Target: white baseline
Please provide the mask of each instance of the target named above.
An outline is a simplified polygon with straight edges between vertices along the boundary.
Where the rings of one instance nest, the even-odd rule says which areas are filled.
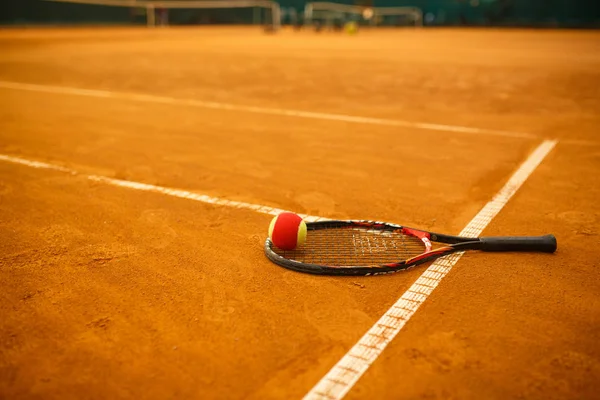
[[[190,99],[186,99],[163,96],[110,91],[24,83],[4,81],[0,81],[0,88],[15,90],[60,94],[133,101],[197,107],[220,110],[284,116],[302,118],[384,126],[403,127],[433,131],[453,132],[457,133],[501,136],[528,139],[537,138],[531,133],[478,128],[441,124],[437,124],[346,115],[276,108],[270,108],[239,105]]]
[[[433,263],[399,299],[320,381],[305,395],[304,400],[325,399],[329,400],[342,399],[400,331],[461,257],[464,252],[459,252],[439,259]],[[467,225],[458,235],[477,238],[484,229],[522,185],[555,146],[558,141],[552,140],[545,140],[522,164],[502,188]]]

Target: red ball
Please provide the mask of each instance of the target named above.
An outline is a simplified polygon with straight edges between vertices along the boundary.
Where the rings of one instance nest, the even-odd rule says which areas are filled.
[[[307,228],[306,224],[301,217],[296,214],[289,212],[284,212],[273,218],[269,228],[269,237],[275,246],[283,250],[292,250],[303,244],[306,240]]]

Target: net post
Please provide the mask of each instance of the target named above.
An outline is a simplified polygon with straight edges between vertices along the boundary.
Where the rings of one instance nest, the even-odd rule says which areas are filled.
[[[274,31],[276,31],[280,30],[281,26],[281,9],[279,3],[273,1],[272,6],[271,15],[273,26]]]
[[[147,26],[150,27],[155,27],[156,22],[155,19],[155,8],[153,4],[147,4],[146,8],[147,22]]]
[[[313,8],[313,4],[311,3],[307,3],[305,7],[304,14],[304,24],[308,26],[312,24]]]
[[[295,8],[291,8],[289,9],[290,23],[294,26],[296,26],[298,22],[298,17],[297,12]]]
[[[253,24],[256,25],[260,24],[261,22],[261,9],[258,7],[253,7]]]
[[[416,14],[415,21],[415,27],[423,27],[423,13],[421,9],[416,9],[415,14]]]

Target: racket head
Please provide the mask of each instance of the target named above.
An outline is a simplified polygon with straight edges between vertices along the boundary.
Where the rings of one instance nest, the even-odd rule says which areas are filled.
[[[426,261],[435,253],[436,259],[439,255],[437,251],[432,253],[429,233],[389,223],[359,220],[328,220],[307,223],[307,237],[304,244],[293,250],[283,250],[276,247],[269,238],[265,243],[265,254],[274,263],[293,270],[315,274],[330,275],[375,275],[396,272]],[[445,248],[448,252],[452,248]]]

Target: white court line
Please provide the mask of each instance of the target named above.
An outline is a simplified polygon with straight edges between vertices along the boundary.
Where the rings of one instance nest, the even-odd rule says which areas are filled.
[[[159,193],[180,198],[188,199],[214,205],[225,206],[235,208],[252,210],[261,213],[271,215],[277,215],[287,210],[280,209],[266,206],[214,197],[178,189],[171,188],[131,181],[116,179],[103,176],[82,174],[75,170],[56,165],[22,158],[13,156],[0,154],[0,160],[4,161],[28,166],[33,168],[54,170],[68,173],[75,175],[83,176],[92,181],[101,182],[110,185],[144,191]],[[307,221],[312,222],[326,219],[321,217],[302,214],[298,214]]]
[[[464,252],[459,252],[436,260],[399,299],[338,362],[305,396],[304,400],[323,399],[327,400],[342,399],[396,336],[461,257]],[[503,187],[468,224],[459,234],[461,236],[478,237],[491,220],[495,217],[554,147],[558,141],[552,140],[545,140],[536,149],[522,164]]]
[[[231,104],[153,95],[139,94],[134,93],[84,89],[68,87],[32,84],[4,81],[0,81],[0,88],[8,89],[92,97],[116,99],[145,102],[199,107],[212,109],[284,116],[301,118],[325,120],[385,126],[404,127],[425,130],[484,135],[491,135],[530,139],[537,137],[530,133],[488,129],[449,125],[365,117],[285,109],[237,105]]]

